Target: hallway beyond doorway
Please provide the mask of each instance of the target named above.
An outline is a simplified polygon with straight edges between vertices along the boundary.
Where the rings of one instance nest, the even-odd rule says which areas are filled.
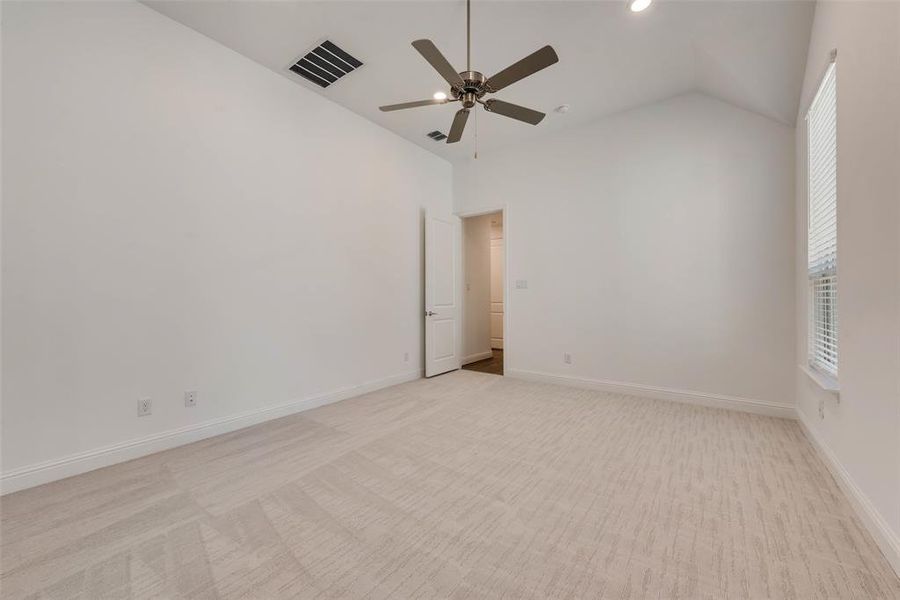
[[[464,365],[462,368],[466,370],[471,370],[490,374],[503,375],[504,371],[503,360],[503,349],[492,349],[492,357]]]

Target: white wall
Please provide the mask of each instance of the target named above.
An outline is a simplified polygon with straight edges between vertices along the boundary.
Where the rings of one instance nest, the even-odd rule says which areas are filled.
[[[422,363],[422,209],[450,212],[450,164],[149,9],[133,2],[3,4],[3,182],[2,263],[3,297],[2,466],[5,490],[156,447],[131,448],[127,443],[204,423],[217,424],[208,433],[285,412],[258,412],[287,403],[417,377]],[[153,398],[153,416],[136,418],[136,401],[144,396]],[[182,391],[199,390],[199,406],[184,409]],[[111,456],[91,462],[94,450],[117,447]],[[81,452],[90,455],[73,467],[64,461]],[[46,462],[50,470],[34,472],[30,468]]]
[[[797,161],[796,224],[797,353],[795,364],[806,364],[807,322],[806,237],[807,210],[806,131],[803,117],[824,72],[832,49],[837,49],[837,94],[838,102],[837,165],[839,365],[840,400],[821,390],[803,372],[795,371],[799,414],[812,434],[837,466],[837,473],[886,555],[900,573],[900,2],[819,2],[816,9],[796,135]],[[824,402],[824,420],[818,416],[819,402]]]
[[[463,331],[462,365],[491,357],[491,325],[490,321],[491,291],[491,270],[490,253],[491,219],[497,216],[488,214],[462,219],[464,266]]]
[[[504,223],[510,296],[506,297],[509,329],[505,333],[507,370],[519,375],[549,374],[591,382],[637,383],[644,392],[658,388],[748,399],[790,413],[794,392],[794,212],[793,129],[696,93],[617,115],[582,128],[454,166],[454,190],[457,211],[471,212],[509,203]],[[516,289],[515,280],[527,280],[527,289]],[[563,364],[563,353],[572,354],[572,365]]]

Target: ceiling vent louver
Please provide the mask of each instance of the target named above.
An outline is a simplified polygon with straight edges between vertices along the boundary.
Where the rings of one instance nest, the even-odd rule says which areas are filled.
[[[363,63],[330,41],[326,40],[314,48],[290,67],[292,72],[321,87],[326,88],[347,74],[360,67]]]
[[[425,135],[435,141],[441,141],[447,138],[447,135],[439,131],[435,130]]]

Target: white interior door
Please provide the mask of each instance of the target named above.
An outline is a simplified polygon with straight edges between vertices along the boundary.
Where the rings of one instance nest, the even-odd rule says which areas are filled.
[[[459,341],[458,274],[459,270],[458,247],[458,219],[454,217],[439,218],[426,215],[425,247],[425,303],[425,375],[429,377],[460,368]]]

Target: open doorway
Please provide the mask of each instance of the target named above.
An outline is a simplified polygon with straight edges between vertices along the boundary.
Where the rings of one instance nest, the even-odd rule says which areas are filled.
[[[463,266],[464,284],[462,338],[462,364],[464,369],[500,375],[504,373],[504,347],[505,273],[503,212],[495,212],[463,219]]]

